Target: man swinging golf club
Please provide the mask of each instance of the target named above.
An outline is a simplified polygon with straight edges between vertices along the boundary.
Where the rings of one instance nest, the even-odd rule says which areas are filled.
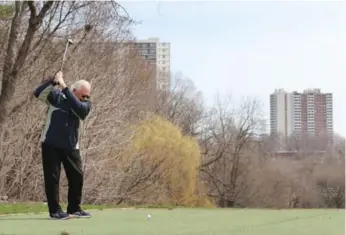
[[[49,78],[40,85],[34,92],[35,97],[49,106],[47,120],[41,140],[42,155],[45,189],[50,217],[56,219],[67,219],[73,217],[82,217],[87,218],[92,215],[82,210],[80,206],[82,197],[83,177],[81,158],[79,148],[79,133],[80,121],[85,119],[91,110],[90,95],[90,84],[84,80],[80,80],[76,82],[70,88],[64,83],[63,74],[60,70],[54,77]],[[68,181],[68,202],[67,213],[64,212],[59,204],[59,183],[61,167],[61,163],[63,164]],[[56,85],[60,85],[62,89],[55,88]]]

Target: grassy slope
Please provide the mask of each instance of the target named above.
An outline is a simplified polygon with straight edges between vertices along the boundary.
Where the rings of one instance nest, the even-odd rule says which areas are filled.
[[[42,203],[0,203],[0,215],[7,214],[28,213],[34,213],[47,212],[47,205]],[[100,210],[112,208],[133,208],[133,206],[119,205],[121,206],[111,205],[83,205],[83,209],[89,210],[90,209],[96,210]],[[159,206],[145,205],[141,205],[140,208],[156,208]],[[168,205],[162,205],[158,207],[161,208],[172,208]],[[61,206],[66,210],[66,204],[62,204]]]
[[[0,206],[0,215],[3,214],[7,214],[26,213],[32,213],[47,212],[47,205],[42,203],[1,203]],[[103,209],[107,207],[105,206],[95,206],[87,205],[86,208],[89,209]],[[62,204],[62,208],[66,208],[66,205]]]
[[[344,234],[345,210],[290,210],[222,209],[175,209],[171,210],[163,209],[147,209],[135,209],[125,210],[121,209],[99,210],[93,210],[93,218],[89,219],[73,219],[66,221],[53,221],[47,219],[47,213],[42,214],[14,215],[0,216],[0,234],[33,235],[46,234],[57,235],[66,230],[69,235],[89,235],[93,234],[106,235],[150,235],[175,235],[179,234],[190,235],[205,235],[209,234],[222,235],[291,235],[339,235]],[[152,214],[152,220],[147,220],[147,214]]]

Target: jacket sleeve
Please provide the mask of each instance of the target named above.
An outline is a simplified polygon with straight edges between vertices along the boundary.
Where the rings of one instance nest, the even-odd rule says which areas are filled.
[[[89,101],[83,102],[78,99],[68,87],[67,87],[62,90],[63,95],[64,93],[66,97],[73,112],[79,119],[83,120],[86,118],[89,113],[91,109],[91,102]]]
[[[44,103],[53,105],[58,102],[57,101],[58,97],[58,93],[56,89],[54,89],[54,85],[56,85],[53,80],[55,78],[53,77],[49,77],[48,79],[43,82],[40,86],[35,89],[34,94],[35,97]]]

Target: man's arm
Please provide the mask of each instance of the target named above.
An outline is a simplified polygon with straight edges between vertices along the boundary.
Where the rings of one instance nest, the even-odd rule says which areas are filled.
[[[87,116],[89,113],[91,109],[91,102],[89,101],[83,102],[78,99],[68,87],[64,87],[66,88],[62,89],[62,93],[64,93],[68,101],[73,112],[82,120],[84,120]]]
[[[53,89],[56,84],[54,81],[54,77],[49,77],[48,79],[43,82],[40,86],[36,88],[34,92],[34,96],[41,101],[46,104],[52,104],[52,105],[57,102],[58,97],[58,93],[57,90]]]

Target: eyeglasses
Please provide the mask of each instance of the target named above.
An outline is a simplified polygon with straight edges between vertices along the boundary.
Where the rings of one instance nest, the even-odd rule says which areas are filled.
[[[86,99],[90,99],[90,96],[88,95],[82,95],[82,98]]]

